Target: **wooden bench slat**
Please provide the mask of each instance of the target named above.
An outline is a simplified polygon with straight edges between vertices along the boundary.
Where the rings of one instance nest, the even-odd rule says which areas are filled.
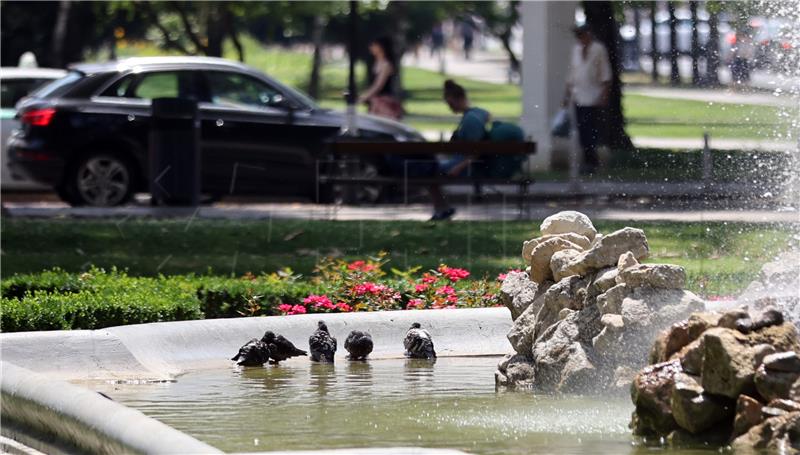
[[[493,142],[489,141],[467,142],[370,142],[348,141],[338,141],[330,143],[331,150],[335,153],[352,155],[361,154],[386,154],[409,155],[417,154],[426,155],[446,154],[481,155],[528,155],[536,153],[536,142]]]

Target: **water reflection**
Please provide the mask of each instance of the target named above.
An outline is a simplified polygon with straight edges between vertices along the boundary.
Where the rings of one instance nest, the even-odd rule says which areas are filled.
[[[224,369],[191,373],[179,378],[176,384],[140,386],[110,385],[98,388],[113,398],[226,451],[245,452],[264,449],[303,450],[327,448],[423,446],[456,448],[475,454],[584,453],[618,454],[633,451],[628,425],[632,405],[624,398],[617,400],[565,397],[538,397],[531,394],[498,394],[494,392],[493,373],[498,358],[481,358],[442,358],[436,363],[414,359],[376,360],[330,364],[314,364],[304,359],[293,359],[277,367]]]

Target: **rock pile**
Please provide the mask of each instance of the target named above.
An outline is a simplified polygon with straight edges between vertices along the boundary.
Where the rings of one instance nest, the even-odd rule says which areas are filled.
[[[525,388],[547,392],[586,392],[592,390],[607,390],[610,385],[622,391],[628,387],[636,371],[647,363],[648,348],[659,331],[697,311],[704,310],[703,300],[684,289],[686,273],[680,266],[639,263],[649,255],[649,247],[643,230],[627,227],[606,235],[598,234],[588,216],[568,210],[547,218],[541,225],[541,236],[525,242],[522,249],[523,259],[528,266],[526,272],[509,272],[501,288],[502,301],[510,309],[514,324],[508,336],[515,353],[507,355],[499,364],[495,376],[498,387]]]
[[[654,343],[650,356],[651,365],[637,373],[631,388],[631,396],[635,406],[631,427],[636,435],[663,439],[674,445],[709,444],[730,444],[736,450],[765,450],[778,453],[797,453],[800,449],[800,338],[794,323],[784,321],[783,313],[773,308],[753,315],[743,308],[721,313],[697,313],[663,331]]]

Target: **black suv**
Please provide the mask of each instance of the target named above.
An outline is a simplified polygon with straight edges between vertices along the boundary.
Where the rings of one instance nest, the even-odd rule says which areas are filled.
[[[316,192],[316,169],[326,153],[326,143],[342,134],[346,121],[345,113],[320,108],[310,98],[245,65],[223,59],[196,57],[130,58],[109,63],[73,65],[65,77],[45,86],[18,104],[18,115],[22,125],[9,139],[9,162],[14,169],[55,188],[62,199],[73,205],[113,206],[127,202],[135,192],[148,190],[148,140],[151,99],[163,97],[189,98],[198,100],[201,128],[202,192],[214,196],[233,194],[260,194],[280,196],[313,196]],[[401,123],[366,115],[358,115],[357,120],[358,137],[380,141],[424,141],[417,131]]]

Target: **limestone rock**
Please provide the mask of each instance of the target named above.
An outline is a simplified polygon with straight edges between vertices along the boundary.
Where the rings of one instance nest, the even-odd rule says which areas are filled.
[[[616,389],[621,390],[630,390],[631,385],[635,376],[636,376],[637,372],[634,368],[628,366],[622,365],[617,367],[614,371],[613,378],[613,385]]]
[[[728,397],[734,399],[741,393],[751,394],[754,390],[754,380],[756,363],[753,349],[747,345],[747,338],[738,331],[722,328],[709,329],[703,336],[704,354],[702,373],[702,386],[707,392]]]
[[[619,284],[609,289],[604,293],[597,296],[596,302],[602,314],[611,313],[617,314],[621,313],[623,300],[633,292],[624,284]]]
[[[648,286],[656,288],[675,289],[681,289],[685,286],[686,278],[685,270],[679,266],[664,264],[640,264],[628,267],[620,271],[616,278],[616,283],[624,283],[631,287],[635,287]]]
[[[733,436],[736,437],[746,432],[752,427],[761,423],[762,419],[762,415],[761,410],[763,405],[757,400],[747,395],[742,394],[738,398],[736,404],[736,410],[733,428]]]
[[[563,234],[545,235],[523,242],[522,254],[522,258],[525,264],[530,264],[533,250],[541,242],[554,238],[561,238],[571,242],[579,246],[583,250],[589,249],[591,246],[591,241],[585,236],[573,233],[561,233]]]
[[[554,281],[557,282],[569,275],[568,263],[581,253],[577,250],[573,249],[566,249],[554,252],[550,260],[550,268]]]
[[[598,271],[596,275],[592,284],[596,289],[598,294],[604,293],[617,284],[615,280],[618,272],[617,268],[613,267],[608,267]]]
[[[661,332],[656,340],[650,355],[650,363],[658,363],[669,360],[677,353],[694,341],[698,339],[703,332],[709,328],[716,327],[720,316],[720,313],[696,313],[691,314],[688,319],[677,322],[667,329]],[[699,370],[689,374],[700,374]],[[683,365],[685,371],[687,365]]]
[[[724,312],[719,320],[718,326],[734,330],[737,329],[738,322],[745,319],[749,319],[749,313],[745,309],[741,308],[737,308]]]
[[[639,262],[633,254],[632,252],[628,251],[621,255],[620,255],[616,265],[618,272],[622,271],[628,268],[639,264]]]
[[[793,385],[800,377],[800,372],[791,372],[771,370],[766,368],[766,364],[761,364],[756,371],[754,379],[756,389],[760,395],[767,400],[784,399],[789,398],[790,392]]]
[[[676,360],[649,366],[640,371],[634,379],[631,389],[631,396],[635,409],[636,420],[632,422],[634,434],[646,436],[651,435],[665,435],[678,428],[677,424],[672,414],[671,401],[672,390],[676,376],[682,372],[680,363]]]
[[[597,232],[588,216],[582,213],[575,211],[562,211],[546,218],[541,224],[540,229],[542,235],[568,233],[574,233],[585,236],[590,241],[594,239]]]
[[[785,372],[800,373],[800,356],[798,353],[791,351],[768,355],[763,360],[763,365],[768,370],[780,372]]]
[[[543,332],[558,321],[560,312],[564,309],[579,310],[583,308],[586,295],[586,289],[589,283],[589,279],[576,276],[570,276],[551,286],[543,295],[543,303],[541,309],[537,315],[535,325],[535,336],[534,340],[537,340]]]
[[[530,280],[527,274],[523,272],[509,272],[506,277],[501,286],[500,293],[500,298],[502,302],[511,311],[512,320],[516,320],[533,302],[538,297],[537,293],[539,286]]]
[[[564,273],[583,276],[592,271],[601,269],[618,263],[620,255],[630,251],[636,259],[645,259],[649,253],[649,247],[644,232],[639,229],[627,227],[605,236],[589,250],[583,252],[569,263]]]
[[[787,412],[800,412],[800,402],[795,401],[787,399],[774,399],[769,402],[767,406],[773,408],[780,409]]]
[[[702,337],[695,340],[681,350],[677,356],[680,360],[682,368],[688,373],[694,375],[701,375],[703,370],[704,351],[705,347],[703,343],[703,339]]]
[[[518,355],[507,355],[501,360],[495,373],[496,386],[516,390],[530,389],[533,385],[535,377],[535,372],[532,360],[529,356]]]
[[[734,413],[733,401],[720,398],[706,393],[700,385],[696,377],[682,373],[675,376],[671,396],[670,404],[673,416],[676,422],[680,427],[693,434],[697,434],[711,428],[720,422],[730,418]]]
[[[800,379],[796,381],[795,382],[790,390],[789,395],[790,399],[791,399],[795,401],[800,402]]]
[[[553,274],[550,266],[550,262],[553,254],[561,250],[572,249],[577,251],[581,250],[579,246],[565,239],[558,237],[553,237],[538,244],[532,251],[531,268],[531,280],[538,284],[553,279]],[[569,273],[569,275],[574,275],[574,273]]]
[[[530,353],[533,345],[536,326],[536,317],[544,302],[544,296],[542,295],[535,300],[514,322],[511,329],[507,335],[508,340],[516,352],[520,354],[527,355]]]
[[[770,453],[797,453],[800,449],[800,412],[792,412],[769,418],[752,428],[746,433],[736,438],[731,444],[734,453],[745,452],[752,452],[756,450],[766,451]]]

